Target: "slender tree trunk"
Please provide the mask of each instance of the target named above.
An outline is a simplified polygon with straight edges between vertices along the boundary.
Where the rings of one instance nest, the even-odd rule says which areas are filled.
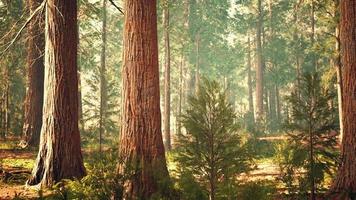
[[[124,199],[149,199],[153,193],[164,195],[161,190],[162,184],[166,184],[169,179],[168,171],[166,165],[165,153],[162,139],[159,85],[159,74],[157,32],[157,23],[156,0],[126,0],[124,6],[125,13],[124,38],[123,76],[124,100],[124,111],[122,129],[120,139],[119,154],[125,164],[119,163],[119,173],[124,173],[128,170],[132,170],[135,175],[129,178],[124,184]]]
[[[63,179],[72,178],[79,178],[85,176],[85,170],[82,157],[80,143],[80,137],[78,125],[78,89],[77,66],[77,45],[78,41],[77,26],[77,0],[47,0],[46,9],[46,27],[45,36],[46,40],[45,49],[45,69],[44,92],[43,122],[42,126],[39,151],[32,174],[28,182],[29,185],[34,185],[51,186],[55,183]]]
[[[315,23],[316,25],[315,20],[315,4],[314,0],[312,0],[311,17],[311,26],[312,30],[311,37],[311,46],[312,44],[311,48],[313,48],[315,43]],[[316,55],[313,51],[312,54],[312,70],[316,72],[318,71],[317,60]]]
[[[179,96],[178,109],[177,132],[178,135],[181,134],[181,128],[180,118],[182,114],[182,110],[183,96],[184,96],[183,93],[184,83],[183,70],[185,61],[184,58],[184,46],[183,44],[181,56],[181,61],[179,69]]]
[[[351,200],[351,194],[355,199],[356,189],[356,156],[355,152],[356,146],[356,40],[355,36],[356,30],[356,1],[352,0],[343,0],[340,5],[341,5],[340,37],[341,39],[342,64],[343,68],[342,72],[343,82],[342,80],[343,88],[342,98],[343,100],[343,116],[344,134],[342,140],[342,146],[341,161],[336,179],[334,181],[331,191],[335,192],[348,194]],[[345,197],[341,198],[340,195],[337,199],[343,200],[348,198]]]
[[[1,138],[5,138],[4,122],[5,121],[4,118],[5,118],[4,115],[4,96],[2,93],[0,100],[0,136]]]
[[[82,71],[80,66],[80,62],[78,62],[78,73],[77,71],[78,77],[78,109],[79,125],[79,130],[81,131],[85,131],[85,124],[83,116],[83,112],[82,99],[82,92],[81,75],[81,71]]]
[[[169,29],[170,24],[169,20],[169,0],[165,0],[164,3],[163,13],[164,13],[163,17],[164,22],[163,27],[164,25],[164,32],[165,54],[165,68],[164,93],[164,97],[165,95],[164,102],[164,139],[165,143],[164,144],[166,152],[171,150],[171,145],[170,124],[170,99],[171,101],[170,94],[170,39],[169,35],[170,27]]]
[[[262,23],[262,0],[258,0],[258,20],[256,30],[256,35],[257,51],[257,55],[256,76],[256,121],[259,123],[263,122],[262,121],[264,112],[263,111],[263,94],[264,96],[263,89],[263,68],[262,47],[261,35]]]
[[[273,122],[273,125],[276,119],[276,94],[275,87],[273,84],[269,90],[269,104],[270,110],[269,108],[270,112],[269,110],[270,116],[269,114],[270,118],[269,120]]]
[[[252,81],[251,60],[251,46],[250,35],[248,38],[248,61],[247,65],[248,81],[247,79],[248,85],[248,99],[249,111],[251,118],[252,124],[253,124],[255,120],[254,113],[253,96],[253,88]]]
[[[199,57],[200,51],[200,33],[197,33],[195,40],[197,41],[195,41],[196,45],[195,43],[196,49],[196,63],[195,80],[195,93],[197,94],[199,90],[200,73],[200,55]]]
[[[279,125],[282,119],[281,116],[281,110],[280,95],[279,88],[276,84],[275,88],[276,94],[276,103],[277,121]]]
[[[104,132],[105,115],[107,107],[107,93],[106,72],[106,52],[107,34],[107,30],[106,32],[107,26],[107,0],[103,0],[103,11],[102,32],[102,45],[101,56],[100,77],[100,101],[99,118],[100,116],[99,123],[99,150],[101,153],[102,149],[102,139]]]
[[[340,37],[340,29],[338,24],[335,29],[336,42],[335,46],[336,56],[333,60],[333,64],[336,70],[337,80],[337,86],[338,100],[338,104],[340,131],[339,141],[341,145],[343,133],[343,119],[342,107],[343,103],[342,96],[342,72],[341,55],[340,48],[341,50]],[[337,19],[339,18],[339,0],[335,0],[334,3],[334,18]],[[338,23],[339,25],[339,20]]]
[[[27,61],[27,87],[25,101],[25,112],[23,130],[23,134],[25,138],[26,143],[30,146],[36,146],[39,144],[42,121],[43,98],[43,94],[44,68],[44,63],[43,59],[44,49],[44,17],[40,14],[36,19],[31,21],[28,28]],[[42,0],[28,0],[28,4],[31,14],[42,2]]]
[[[81,68],[82,62],[81,55],[79,52],[78,57],[78,66],[77,64],[78,72],[78,106],[79,126],[79,130],[82,132],[86,131],[85,130],[85,123],[83,115],[83,111],[82,94],[82,83],[81,78],[82,78],[81,74],[82,70]],[[79,32],[80,26],[80,22],[78,18],[78,28],[77,26],[78,32],[78,38],[80,38],[80,34]],[[78,10],[80,10],[81,3],[80,5],[80,2],[82,1],[78,1]],[[80,46],[79,42],[81,41],[78,41],[78,46]]]
[[[4,106],[5,106],[4,110],[5,120],[4,124],[5,136],[9,135],[10,125],[10,111],[9,104],[10,88],[9,83],[10,85],[9,69],[10,68],[6,67],[6,73],[5,78],[6,76],[5,94],[5,102]]]

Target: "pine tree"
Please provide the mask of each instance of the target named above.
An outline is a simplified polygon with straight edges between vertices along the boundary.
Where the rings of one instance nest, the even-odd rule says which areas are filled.
[[[210,200],[218,199],[226,195],[223,191],[224,185],[233,184],[236,176],[240,173],[248,169],[249,160],[246,151],[244,151],[240,136],[238,133],[239,126],[236,122],[236,114],[232,105],[228,100],[227,91],[222,91],[221,86],[215,81],[209,81],[206,79],[202,79],[197,95],[190,97],[188,101],[189,106],[182,118],[182,122],[183,126],[186,130],[186,134],[180,134],[178,137],[177,153],[178,152],[177,160],[180,165],[181,169],[184,173],[192,174],[201,186],[206,188],[209,192]],[[227,198],[234,198],[232,196]]]
[[[329,104],[335,99],[335,93],[321,86],[319,75],[316,73],[312,74],[306,73],[301,77],[299,90],[295,90],[292,95],[288,97],[288,101],[292,109],[291,114],[292,118],[286,127],[289,129],[290,143],[294,148],[296,153],[292,155],[292,160],[294,160],[297,167],[306,169],[307,172],[305,176],[301,178],[299,182],[301,193],[309,191],[312,199],[316,199],[316,192],[323,188],[324,174],[328,173],[331,175],[336,166],[335,165],[337,156],[335,146],[336,148],[337,124],[337,117],[335,107]],[[292,173],[286,171],[284,173]]]

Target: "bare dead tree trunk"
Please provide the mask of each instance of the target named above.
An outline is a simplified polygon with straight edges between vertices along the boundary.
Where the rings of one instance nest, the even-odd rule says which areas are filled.
[[[77,26],[77,0],[47,0],[46,9],[46,27],[45,36],[46,40],[45,51],[45,70],[43,121],[40,142],[40,147],[33,171],[32,175],[28,181],[28,185],[34,185],[51,186],[55,183],[63,179],[72,178],[79,178],[85,176],[85,170],[82,157],[80,143],[80,137],[78,125],[78,89],[77,66],[77,45],[78,41]]]
[[[356,146],[356,40],[355,36],[356,28],[356,1],[352,0],[343,0],[340,5],[341,7],[340,36],[341,42],[342,62],[343,69],[342,72],[343,82],[342,80],[343,88],[342,98],[343,100],[343,116],[344,134],[342,140],[342,146],[341,161],[336,178],[331,189],[332,192],[348,194],[346,198],[341,195],[333,199],[341,200],[354,198],[356,193],[356,156],[355,152]]]
[[[31,21],[28,28],[27,59],[27,87],[25,101],[25,112],[23,130],[23,134],[25,138],[26,143],[30,146],[36,146],[39,144],[42,121],[43,98],[43,94],[44,68],[44,63],[43,59],[44,49],[44,17],[40,13],[35,19]],[[42,0],[28,0],[28,4],[31,14],[42,2]]]
[[[159,193],[163,196],[160,183],[169,181],[168,171],[166,165],[165,153],[162,139],[160,103],[159,84],[158,44],[157,43],[157,21],[156,0],[126,0],[124,6],[125,13],[124,34],[123,80],[124,96],[123,119],[120,139],[119,154],[125,164],[119,163],[118,169],[119,173],[124,173],[131,169],[135,175],[129,178],[124,184],[124,199],[149,199],[153,193]]]

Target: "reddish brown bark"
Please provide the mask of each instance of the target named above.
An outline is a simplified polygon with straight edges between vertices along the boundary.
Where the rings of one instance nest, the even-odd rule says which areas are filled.
[[[29,146],[36,146],[39,144],[40,134],[42,123],[43,92],[44,70],[43,56],[44,52],[44,24],[43,15],[39,14],[35,19],[30,22],[28,29],[27,63],[27,87],[25,101],[25,110],[23,130],[24,138]],[[42,0],[29,0],[28,4],[31,14],[42,2]]]
[[[158,54],[156,0],[126,0],[124,7],[125,12],[124,35],[123,83],[124,102],[122,128],[119,149],[119,155],[125,162],[119,165],[119,172],[124,173],[127,169],[131,169],[136,174],[124,183],[124,195],[125,199],[149,199],[152,194],[159,193],[162,195],[159,184],[169,179],[168,171],[166,167],[165,153],[162,139],[161,126],[161,114],[160,110]]]
[[[342,148],[341,161],[337,176],[333,183],[332,192],[348,194],[342,198],[341,195],[334,199],[351,199],[351,194],[354,198],[356,194],[356,40],[355,36],[356,30],[356,1],[352,0],[343,0],[341,3],[341,11],[340,32],[342,55],[342,62],[343,68],[342,72],[343,82],[342,80],[343,88],[343,95],[342,93],[343,104],[342,108],[343,112],[343,118],[344,134],[342,140]]]
[[[77,27],[77,17],[76,13],[77,7],[77,0],[47,0],[46,9],[46,27],[45,36],[46,40],[45,51],[45,70],[43,122],[42,126],[39,151],[31,177],[28,182],[31,185],[51,186],[62,179],[67,178],[79,178],[85,175],[80,145],[80,137],[78,125],[78,88],[77,65],[77,44],[78,40]]]

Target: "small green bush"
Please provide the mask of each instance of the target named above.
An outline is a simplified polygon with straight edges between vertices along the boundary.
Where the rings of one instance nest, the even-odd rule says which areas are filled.
[[[87,159],[85,165],[87,172],[87,176],[86,176],[80,180],[64,180],[63,183],[60,183],[55,186],[58,195],[68,199],[82,199],[95,200],[110,199],[115,196],[115,197],[120,199],[123,190],[122,183],[125,177],[118,175],[116,167],[118,162],[118,158],[116,150],[109,150],[108,152],[98,153],[94,153],[88,157],[88,161]]]

